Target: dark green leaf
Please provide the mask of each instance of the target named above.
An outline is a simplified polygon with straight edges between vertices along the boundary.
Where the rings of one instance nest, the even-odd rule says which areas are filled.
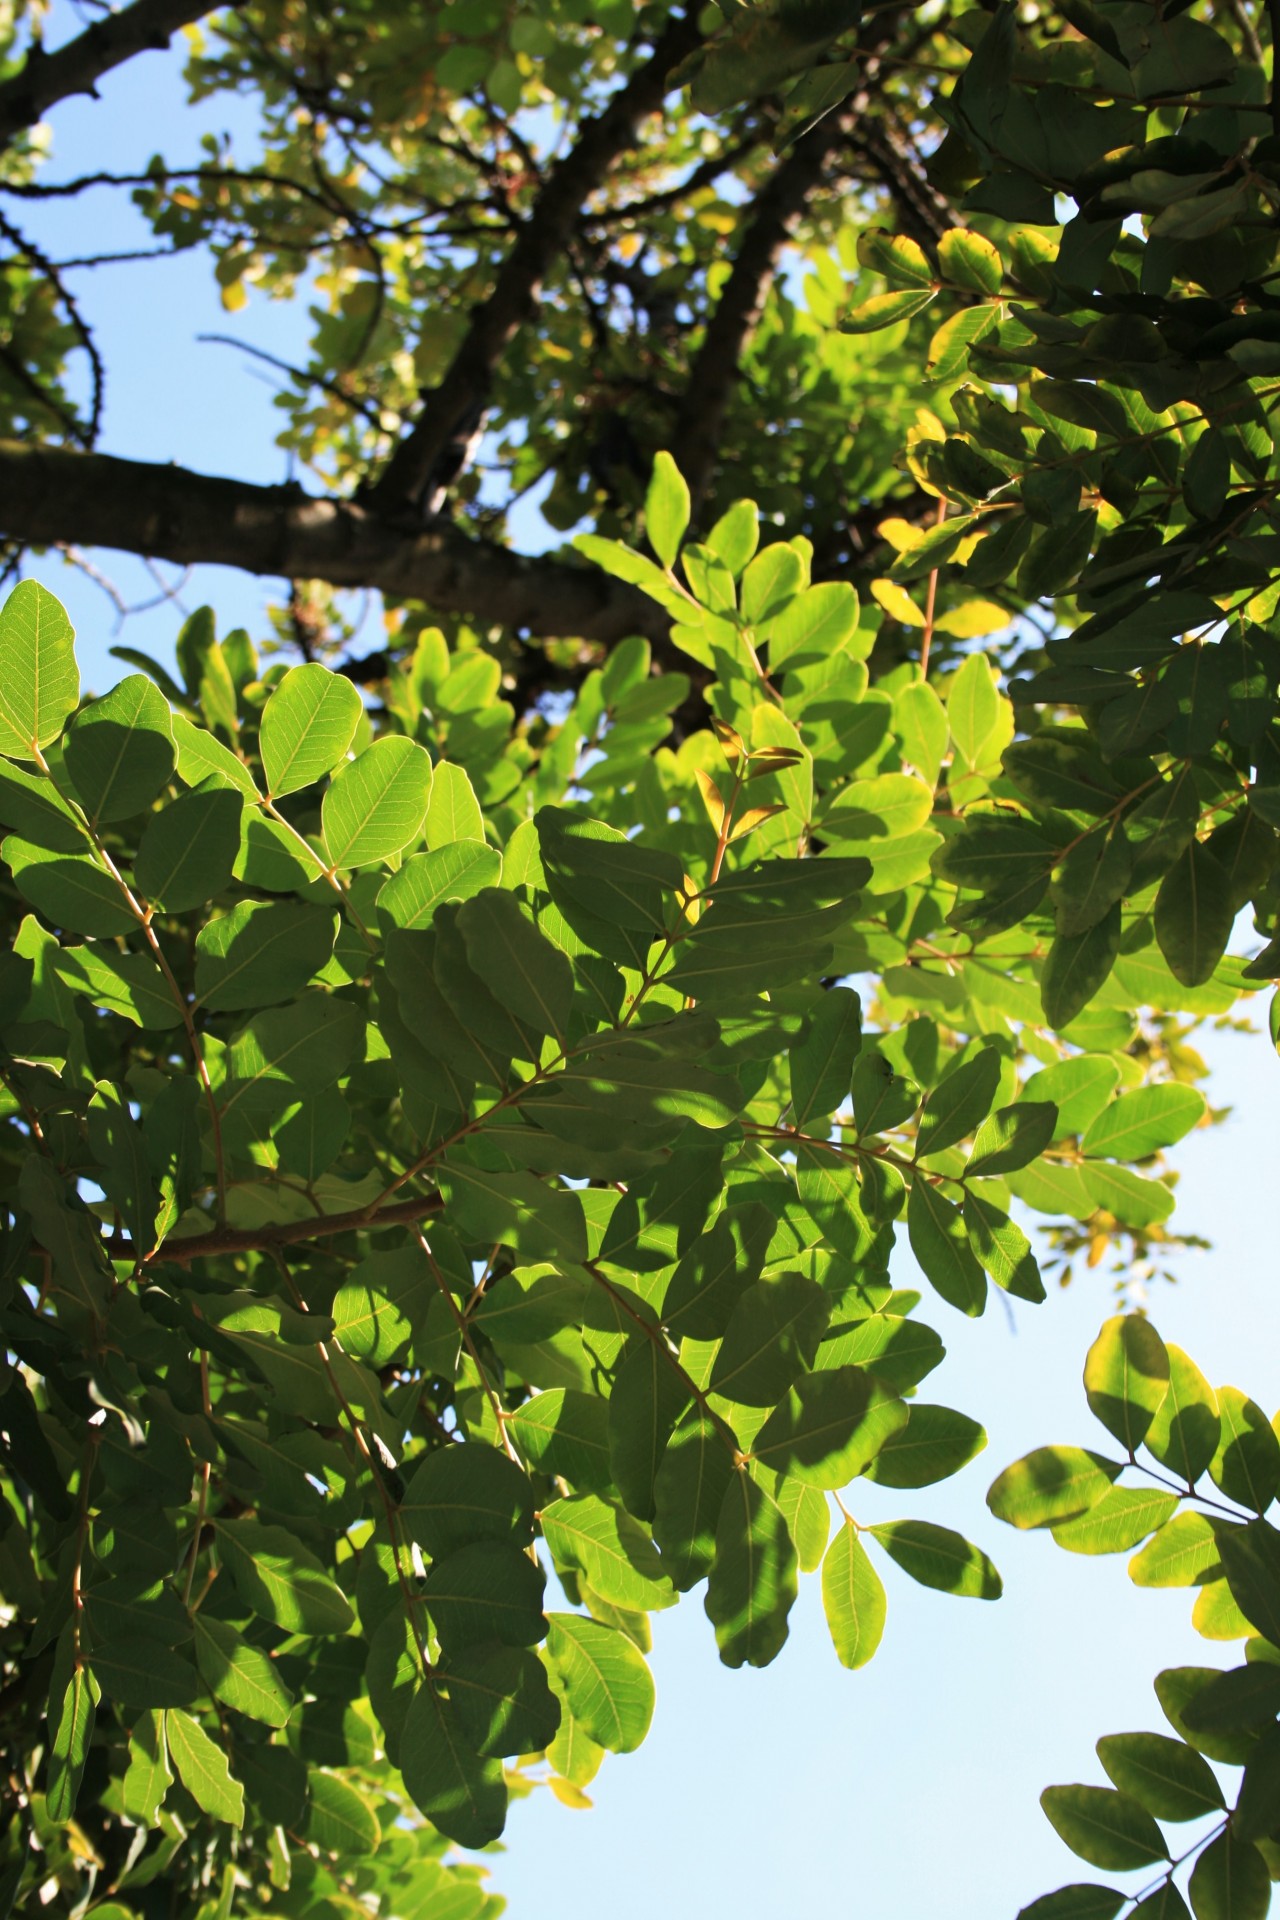
[[[1080,1857],[1106,1870],[1127,1871],[1169,1858],[1162,1834],[1147,1811],[1129,1795],[1105,1788],[1077,1785],[1047,1788],[1041,1795],[1041,1806],[1060,1837]]]
[[[797,1556],[784,1518],[776,1504],[744,1468],[737,1470],[725,1491],[717,1526],[715,1552],[705,1599],[705,1610],[715,1629],[721,1660],[727,1666],[765,1667],[777,1656],[788,1634],[787,1619],[797,1593]]]
[[[986,1554],[952,1530],[923,1521],[905,1520],[877,1525],[867,1530],[891,1558],[913,1579],[923,1585],[961,1597],[972,1597],[988,1600],[999,1599],[1002,1589],[1001,1577]]]

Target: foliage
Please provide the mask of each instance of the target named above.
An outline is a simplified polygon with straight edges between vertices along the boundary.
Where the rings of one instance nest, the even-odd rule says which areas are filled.
[[[1090,1865],[1109,1871],[1147,1870],[1141,1890],[1128,1894],[1100,1883],[1075,1883],[1024,1908],[1024,1920],[1132,1912],[1234,1917],[1267,1914],[1272,1878],[1280,1875],[1280,1798],[1277,1793],[1277,1742],[1280,1531],[1265,1517],[1280,1489],[1280,1440],[1260,1408],[1236,1387],[1213,1390],[1187,1354],[1162,1342],[1148,1319],[1121,1315],[1106,1322],[1085,1363],[1085,1387],[1091,1409],[1120,1447],[1120,1459],[1069,1446],[1043,1447],[1003,1471],[989,1492],[995,1515],[1019,1528],[1048,1526],[1059,1546],[1080,1554],[1135,1552],[1128,1573],[1139,1587],[1196,1587],[1193,1624],[1211,1643],[1244,1639],[1244,1663],[1228,1669],[1190,1666],[1164,1671],[1155,1680],[1156,1696],[1173,1733],[1136,1732],[1105,1736],[1096,1745],[1111,1786],[1050,1786],[1041,1797],[1044,1811],[1068,1846]],[[1231,1806],[1210,1761],[1244,1769]],[[1175,1848],[1158,1823],[1200,1823],[1193,1841]],[[1175,1877],[1184,1868],[1190,1910]]]
[[[228,308],[317,279],[312,360],[282,392],[283,442],[328,498],[99,459],[100,361],[63,273],[11,224],[0,514],[15,544],[90,541],[291,577],[271,643],[193,615],[178,637],[176,677],[127,647],[121,685],[83,701],[69,621],[50,592],[24,579],[0,612],[5,1235],[0,1255],[0,1738],[13,1791],[0,1866],[0,1909],[221,1920],[235,1911],[486,1915],[501,1905],[447,1850],[496,1840],[511,1796],[542,1787],[579,1806],[605,1754],[633,1751],[651,1724],[648,1616],[698,1589],[723,1662],[763,1667],[781,1652],[800,1574],[818,1576],[837,1661],[859,1669],[880,1647],[894,1579],[993,1601],[1001,1578],[984,1548],[913,1514],[911,1492],[962,1471],[986,1444],[978,1418],[916,1395],[945,1352],[890,1259],[908,1245],[944,1319],[1113,1258],[1122,1287],[1176,1250],[1168,1150],[1210,1116],[1191,1030],[1280,974],[1280,687],[1273,482],[1275,126],[1267,20],[1120,0],[1048,8],[620,7],[260,2],[198,29],[192,86],[249,90],[262,108],[262,152],[119,180],[166,245],[209,248]],[[1208,1817],[1186,1888],[1197,1920],[1263,1915],[1277,1854],[1278,1441],[1264,1414],[1126,1313],[1108,1321],[1085,1366],[1085,1393],[1113,1448],[1043,1447],[996,1478],[992,1512],[1081,1553],[1132,1551],[1139,1585],[1196,1584],[1198,1629],[1247,1642],[1244,1667],[1162,1674],[1156,1690],[1174,1731],[1099,1742],[1112,1787],[1051,1787],[1044,1807],[1067,1843],[1105,1873],[1159,1869],[1144,1895],[1067,1887],[1024,1910],[1039,1918],[1185,1911],[1159,1822]],[[21,202],[88,189],[44,180],[32,89],[88,81],[124,56],[105,31],[33,62],[12,8],[13,70],[0,83],[4,191]],[[388,591],[386,648],[342,659],[344,585]],[[535,561],[505,547],[521,492],[542,481],[545,521],[576,549]],[[903,1491],[900,1520],[860,1523],[858,1478]],[[1208,1759],[1246,1766],[1231,1812]],[[1246,908],[1262,951],[1227,953]],[[479,435],[508,485],[486,496]],[[810,269],[772,278],[789,241]]]

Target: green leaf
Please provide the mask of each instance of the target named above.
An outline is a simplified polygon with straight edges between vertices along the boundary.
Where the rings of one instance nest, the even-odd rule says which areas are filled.
[[[456,918],[470,964],[478,976],[512,1013],[538,1031],[563,1040],[568,1027],[574,991],[573,969],[567,957],[539,932],[511,893],[492,886],[464,901]]]
[[[715,1392],[743,1405],[772,1406],[813,1359],[829,1318],[829,1303],[820,1286],[798,1273],[788,1273],[757,1282],[743,1290],[731,1316],[711,1374],[710,1385]]]
[[[840,315],[839,332],[847,334],[865,334],[874,332],[908,319],[929,305],[935,297],[935,288],[898,288],[874,295]]]
[[[916,241],[904,235],[873,226],[863,231],[857,239],[857,256],[860,264],[883,275],[888,280],[901,286],[932,287],[934,280],[933,269],[923,249]]]
[[[904,760],[916,769],[930,787],[935,787],[949,740],[949,730],[945,711],[934,689],[923,681],[913,681],[898,690],[894,697],[893,712],[894,728],[902,743]]]
[[[423,1459],[408,1480],[401,1503],[401,1520],[407,1532],[433,1559],[441,1558],[472,1542],[494,1540],[524,1548],[533,1538],[534,1498],[526,1475],[511,1461],[489,1446],[478,1444],[440,1446]]]
[[[1143,1806],[1127,1794],[1106,1788],[1075,1785],[1047,1788],[1041,1795],[1041,1806],[1060,1837],[1078,1856],[1105,1870],[1126,1871],[1165,1860],[1169,1857],[1161,1832]]]
[[[1156,1818],[1177,1821],[1196,1819],[1225,1807],[1218,1780],[1202,1757],[1181,1742],[1152,1732],[1105,1736],[1097,1742],[1097,1753],[1113,1785],[1132,1796]]]
[[[706,544],[723,562],[735,578],[740,576],[754,555],[759,541],[759,511],[755,501],[739,500],[732,504],[716,522],[707,536]]]
[[[181,1023],[182,1011],[155,961],[146,955],[124,955],[109,947],[83,945],[58,949],[52,956],[53,969],[72,990],[87,997],[97,1005],[123,1016],[139,1027],[151,1031],[165,1031]]]
[[[513,1437],[522,1456],[542,1472],[563,1478],[579,1490],[608,1493],[612,1487],[608,1440],[608,1407],[605,1401],[577,1389],[556,1387],[539,1393],[518,1410],[512,1422]]]
[[[622,1509],[591,1494],[559,1498],[544,1507],[541,1517],[542,1532],[556,1565],[578,1571],[594,1592],[611,1605],[631,1611],[657,1610],[675,1604],[676,1594],[668,1574],[648,1534]]]
[[[457,1159],[435,1173],[450,1217],[462,1230],[491,1245],[497,1241],[510,1246],[523,1257],[581,1262],[588,1256],[581,1205],[574,1194],[550,1189],[529,1173],[488,1174]]]
[[[854,1061],[861,1046],[861,1017],[859,996],[852,989],[836,986],[825,993],[811,1021],[804,1042],[792,1048],[789,1056],[792,1116],[794,1125],[801,1131],[809,1131],[811,1120],[832,1114],[849,1098]]]
[[[1179,1348],[1171,1344],[1166,1349],[1170,1370],[1169,1384],[1143,1443],[1157,1460],[1191,1486],[1214,1460],[1221,1435],[1217,1396],[1189,1357]]]
[[[1251,1757],[1257,1738],[1251,1733],[1203,1733],[1190,1727],[1184,1717],[1185,1711],[1198,1696],[1220,1676],[1213,1668],[1185,1667],[1165,1670],[1157,1676],[1154,1685],[1158,1700],[1170,1723],[1183,1740],[1210,1759],[1232,1765],[1242,1765]]]
[[[1216,1534],[1208,1516],[1193,1512],[1179,1513],[1164,1524],[1129,1564],[1129,1577],[1139,1586],[1187,1586],[1201,1583],[1206,1576],[1221,1576]]]
[[[283,902],[242,901],[201,928],[196,939],[195,989],[198,1003],[214,1013],[270,1006],[289,999],[326,965],[332,952],[338,925],[337,914],[324,909]]]
[[[1039,1156],[1054,1136],[1059,1110],[1050,1102],[1037,1102],[1024,1099],[992,1114],[978,1129],[966,1170],[967,1175],[994,1175],[1017,1170]]]
[[[78,714],[67,731],[63,749],[66,768],[83,808],[94,823],[128,819],[147,808],[172,776],[176,755],[169,708],[159,690],[143,675],[129,676],[102,698],[91,703]]]
[[[541,1641],[545,1630],[542,1603],[545,1576],[540,1566],[511,1541],[479,1538],[434,1561],[425,1584],[424,1598],[442,1647],[448,1655],[477,1644],[495,1641],[508,1646],[529,1647]]]
[[[463,901],[500,882],[502,874],[502,855],[482,842],[464,839],[428,852],[410,856],[396,873],[389,878],[378,895],[378,911],[397,926],[407,929],[430,927],[436,906],[444,901]],[[433,797],[446,763],[440,763],[433,775]]]
[[[349,1283],[339,1288],[333,1302],[334,1334],[343,1351],[376,1367],[385,1366],[410,1340],[412,1327],[400,1304],[367,1284]]]
[[[344,1779],[323,1769],[310,1768],[307,1775],[308,1801],[305,1828],[306,1837],[322,1852],[341,1857],[371,1855],[377,1850],[382,1837],[379,1821],[369,1801]]]
[[[433,769],[431,795],[426,818],[425,833],[428,849],[441,852],[454,843],[485,843],[485,829],[482,811],[464,767],[443,759]]]
[[[665,1357],[666,1350],[658,1340],[638,1334],[631,1339],[615,1374],[609,1405],[609,1444],[612,1475],[626,1508],[639,1520],[653,1519],[655,1479],[673,1427],[689,1401],[689,1393]]]
[[[1219,1675],[1183,1710],[1187,1725],[1195,1731],[1227,1731],[1274,1726],[1280,1707],[1280,1668],[1267,1659],[1259,1658]]]
[[[501,1835],[506,1819],[507,1793],[500,1761],[481,1758],[466,1736],[456,1708],[428,1680],[413,1696],[401,1734],[400,1764],[406,1788],[420,1810],[447,1837],[466,1847],[484,1847]]]
[[[1053,1525],[1052,1532],[1055,1543],[1068,1551],[1090,1554],[1099,1554],[1127,1551],[1148,1535],[1162,1527],[1177,1509],[1179,1495],[1153,1489],[1113,1486],[1086,1515]]]
[[[1221,1437],[1209,1468],[1214,1482],[1227,1497],[1262,1514],[1280,1489],[1280,1442],[1261,1408],[1237,1388],[1228,1386],[1217,1390]]]
[[[821,817],[823,838],[841,838],[873,843],[904,836],[923,826],[933,813],[934,790],[923,781],[902,773],[887,773],[851,781],[838,792],[833,803]]]
[[[994,296],[999,294],[1004,274],[1004,264],[997,249],[979,233],[969,229],[951,228],[942,235],[938,243],[938,256],[943,276],[954,284],[981,295]]]
[[[723,1334],[746,1288],[758,1281],[770,1241],[776,1230],[776,1217],[766,1206],[729,1207],[697,1239],[677,1264],[663,1301],[663,1322],[675,1333],[701,1339],[717,1339]]]
[[[908,1408],[880,1379],[856,1366],[840,1366],[804,1375],[772,1412],[758,1434],[751,1453],[764,1465],[819,1489],[838,1490],[869,1466],[889,1439],[907,1426]]]
[[[739,1469],[726,1489],[717,1525],[715,1554],[705,1598],[705,1612],[713,1624],[722,1663],[731,1667],[768,1665],[779,1653],[788,1633],[787,1620],[797,1592],[797,1559],[789,1531],[778,1506],[744,1469]]]
[[[281,1678],[276,1665],[265,1651],[245,1640],[235,1629],[203,1611],[194,1616],[196,1660],[203,1680],[216,1697],[235,1710],[272,1727],[285,1726],[295,1702]]]
[[[1200,986],[1211,977],[1227,946],[1235,916],[1229,876],[1205,846],[1193,841],[1162,879],[1154,907],[1154,928],[1159,947],[1175,977],[1187,987]]]
[[[1027,1235],[1004,1213],[976,1192],[970,1190],[965,1193],[963,1220],[971,1251],[992,1279],[1005,1291],[1033,1303],[1041,1303],[1047,1295]]]
[[[347,755],[363,710],[359,692],[352,681],[313,662],[292,668],[275,686],[261,713],[259,747],[269,796],[276,798],[310,786],[339,765]]]
[[[1198,1124],[1207,1109],[1203,1094],[1195,1087],[1167,1083],[1142,1087],[1126,1094],[1102,1109],[1085,1133],[1080,1146],[1086,1156],[1138,1161],[1176,1143]]]
[[[923,1176],[918,1176],[912,1184],[908,1205],[908,1231],[911,1248],[930,1283],[945,1301],[971,1317],[978,1317],[984,1310],[986,1298],[986,1275],[970,1250],[960,1210]]]
[[[656,455],[645,501],[645,528],[651,546],[665,568],[672,569],[690,519],[691,507],[689,489],[669,452],[661,451]]]
[[[928,1486],[956,1474],[985,1448],[988,1436],[979,1423],[950,1408],[912,1400],[907,1407],[909,1417],[905,1425],[886,1439],[864,1472],[878,1484],[902,1489]]]
[[[239,851],[243,802],[240,792],[210,784],[175,799],[151,816],[140,842],[134,868],[137,888],[148,901],[170,912],[182,912],[211,900],[228,886]]]
[[[1062,936],[1077,936],[1097,925],[1126,893],[1134,890],[1130,884],[1134,857],[1122,833],[1114,831],[1107,834],[1092,833],[1066,852],[1051,883],[1057,931]]]
[[[313,1634],[341,1634],[347,1632],[354,1619],[349,1603],[315,1556],[284,1528],[249,1519],[219,1520],[215,1523],[219,1556],[245,1603],[261,1617],[289,1631]]]
[[[971,767],[982,765],[989,750],[988,743],[996,739],[1000,718],[1000,696],[986,655],[980,651],[970,654],[952,678],[947,695],[947,714],[953,741],[963,760]]]
[[[1264,1857],[1250,1841],[1238,1839],[1228,1827],[1200,1854],[1193,1868],[1188,1890],[1195,1920],[1264,1920],[1271,1907],[1271,1877]]]
[[[1124,1894],[1095,1884],[1075,1883],[1042,1897],[1019,1911],[1018,1920],[1112,1920],[1128,1900]]]
[[[1119,1069],[1111,1056],[1100,1054],[1082,1054],[1058,1062],[1036,1074],[1025,1084],[1024,1095],[1031,1101],[1052,1101],[1059,1108],[1055,1137],[1084,1132],[1101,1111],[1118,1083]]]
[[[157,1815],[174,1777],[169,1765],[163,1711],[137,1714],[130,1732],[127,1767],[121,1783],[121,1801],[124,1811],[135,1823],[149,1827],[157,1825]]]
[[[60,1824],[70,1820],[75,1810],[85,1764],[93,1735],[96,1708],[102,1693],[94,1673],[77,1660],[71,1630],[65,1629],[58,1642],[50,1688],[48,1718],[49,1750],[46,1789],[46,1804],[49,1817]]]
[[[1249,1522],[1245,1527],[1225,1525],[1217,1529],[1218,1550],[1232,1597],[1249,1623],[1276,1647],[1280,1649],[1280,1534],[1262,1519]]]
[[[13,590],[0,610],[0,753],[17,760],[36,760],[40,749],[57,739],[79,700],[79,679],[74,650],[74,631],[63,607],[50,592],[33,580],[24,580]]]
[[[1086,1359],[1084,1374],[1086,1397],[1092,1413],[1131,1454],[1143,1440],[1166,1393],[1170,1375],[1169,1357],[1158,1334],[1144,1316],[1124,1313],[1105,1322]]]
[[[824,1611],[837,1656],[842,1666],[854,1670],[868,1663],[880,1646],[888,1605],[882,1584],[850,1520],[841,1525],[825,1556],[822,1568],[822,1591]]]
[[[200,1691],[198,1674],[191,1661],[148,1634],[133,1633],[115,1637],[95,1650],[91,1657],[94,1674],[103,1691],[126,1708],[166,1708],[190,1704]]]
[[[93,859],[84,856],[53,853],[23,841],[17,834],[9,834],[3,841],[2,854],[21,892],[48,922],[65,931],[103,937],[135,931],[139,918],[129,903],[120,882]]]
[[[324,792],[321,809],[322,835],[333,869],[362,867],[383,862],[412,844],[420,836],[428,809],[432,774],[430,758],[422,747],[402,736],[384,735],[341,768]]]
[[[1079,934],[1059,935],[1052,941],[1041,975],[1041,998],[1046,1021],[1059,1033],[1070,1027],[1102,988],[1112,971],[1120,946],[1122,928],[1120,906],[1116,902],[1102,919]]]
[[[452,1654],[444,1670],[450,1698],[465,1737],[481,1757],[501,1757],[541,1751],[553,1740],[561,1721],[561,1704],[547,1683],[547,1671],[536,1655],[528,1650],[498,1645],[483,1645]]]
[[[1002,1591],[1001,1577],[986,1554],[952,1530],[923,1521],[905,1520],[877,1525],[867,1530],[891,1558],[918,1583],[956,1596],[993,1600],[999,1598]]]
[[[945,1076],[928,1097],[918,1128],[917,1151],[919,1158],[938,1153],[961,1141],[989,1115],[999,1082],[1001,1058],[994,1048],[985,1047]]]
[[[260,800],[252,775],[238,755],[207,731],[197,726],[181,714],[171,714],[170,723],[177,752],[178,770],[181,778],[190,788],[212,783],[238,790],[250,803]]]
[[[690,1408],[672,1433],[655,1476],[653,1534],[662,1555],[662,1562],[678,1592],[688,1591],[709,1571],[714,1555],[717,1524],[727,1490],[734,1473],[734,1446],[727,1431],[698,1406]]]
[[[643,1743],[652,1719],[656,1694],[647,1663],[628,1638],[617,1629],[574,1614],[553,1613],[548,1617],[547,1659],[552,1678],[574,1718],[600,1746],[617,1753],[633,1752]]]
[[[239,1828],[244,1823],[244,1789],[231,1775],[225,1753],[190,1715],[175,1707],[165,1713],[165,1729],[168,1751],[178,1776],[197,1803],[216,1820]]]
[[[987,1506],[996,1517],[1021,1530],[1053,1525],[1086,1513],[1107,1495],[1122,1466],[1086,1450],[1063,1446],[1040,1447],[1008,1467],[997,1478],[987,1493]]]

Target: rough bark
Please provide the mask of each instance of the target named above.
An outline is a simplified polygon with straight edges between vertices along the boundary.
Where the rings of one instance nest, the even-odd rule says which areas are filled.
[[[531,637],[574,637],[610,644],[640,633],[662,646],[670,619],[648,597],[586,565],[520,554],[470,537],[447,521],[422,526],[340,499],[311,497],[297,487],[267,487],[199,474],[179,467],[130,461],[104,455],[0,440],[0,533],[23,545],[105,547],[184,564],[222,563],[259,576],[322,580],[338,587],[373,587],[396,598],[419,599],[439,612],[463,614],[481,625],[502,625]]]
[[[565,250],[588,197],[603,183],[614,161],[634,143],[641,121],[663,103],[671,73],[702,39],[694,12],[673,17],[655,42],[652,53],[598,115],[585,122],[572,148],[553,166],[500,270],[490,294],[473,312],[468,331],[438,386],[428,395],[423,413],[398,447],[368,497],[383,507],[413,501],[433,510],[438,505],[437,466],[451,479],[449,452],[455,441],[471,432],[476,415],[484,412],[493,375],[513,335],[536,314],[543,279]]]
[[[107,72],[145,50],[165,48],[175,31],[217,9],[216,0],[135,0],[132,5],[93,22],[85,31],[52,52],[34,46],[18,72],[0,84],[0,148],[7,146],[22,132],[36,124],[54,104],[73,95],[96,93],[96,84]],[[228,0],[231,5],[243,4],[243,0]]]
[[[849,122],[846,112],[829,114],[791,148],[754,201],[753,214],[689,373],[684,402],[667,444],[690,489],[695,514],[712,478],[730,401],[739,381],[741,357],[760,318],[781,253],[812,192],[819,184],[829,157],[848,140]]]

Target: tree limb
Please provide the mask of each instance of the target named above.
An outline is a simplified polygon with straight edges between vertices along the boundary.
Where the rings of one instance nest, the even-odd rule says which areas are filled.
[[[670,73],[701,41],[694,10],[672,17],[655,42],[651,54],[597,116],[586,120],[574,145],[551,170],[500,269],[489,296],[474,309],[468,331],[415,426],[403,440],[367,497],[382,508],[420,502],[426,511],[435,511],[439,504],[436,465],[447,462],[452,443],[486,404],[493,374],[514,334],[535,314],[544,277],[565,250],[585,200],[600,186],[617,156],[633,144],[640,122],[663,103]]]
[[[182,467],[131,461],[99,454],[0,440],[0,532],[21,544],[100,546],[181,563],[222,563],[259,576],[323,580],[337,587],[368,587],[532,636],[582,638],[610,645],[632,634],[648,636],[661,653],[669,631],[669,616],[639,591],[588,567],[546,557],[527,557],[471,537],[450,523],[382,514],[350,501],[310,497],[296,486],[268,487],[198,474]]]
[[[173,33],[214,10],[219,0],[134,0],[134,4],[94,22],[84,32],[49,54],[38,43],[32,47],[19,71],[0,85],[0,149],[9,145],[19,134],[39,122],[48,109],[62,99],[78,94],[96,95],[96,82],[107,72],[146,50],[166,48]],[[232,6],[244,5],[244,0],[228,0]]]
[[[813,190],[819,184],[829,156],[847,141],[851,125],[846,111],[828,115],[793,145],[756,198],[752,216],[688,376],[683,403],[667,444],[692,493],[694,515],[710,484],[731,398],[738,382],[741,357],[761,315],[778,259]]]
[[[438,1193],[395,1202],[381,1208],[367,1208],[246,1229],[228,1227],[212,1228],[206,1233],[167,1239],[145,1259],[146,1266],[159,1263],[186,1265],[200,1258],[239,1252],[267,1251],[359,1230],[378,1231],[397,1225],[415,1223],[441,1210],[442,1203]],[[103,1239],[103,1246],[111,1258],[122,1261],[136,1258],[139,1250],[125,1234],[115,1234]]]

